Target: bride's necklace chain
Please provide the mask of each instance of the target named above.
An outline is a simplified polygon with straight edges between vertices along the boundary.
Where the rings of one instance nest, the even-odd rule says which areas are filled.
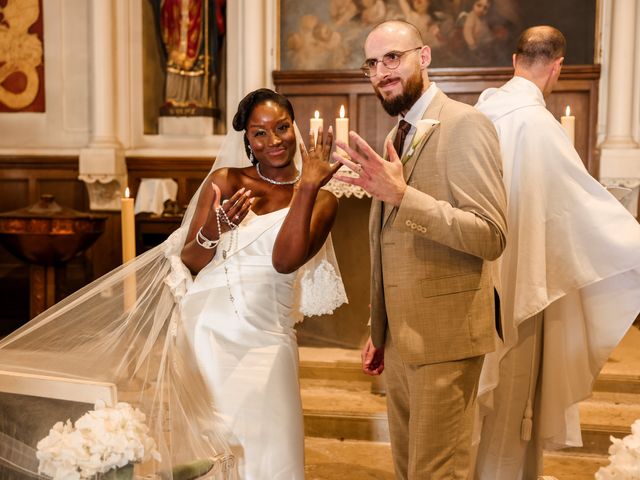
[[[265,176],[261,173],[259,163],[255,163],[255,167],[259,177],[263,180],[274,185],[291,185],[296,183],[301,177],[301,170],[297,171],[296,177],[292,180],[282,181],[275,180]]]

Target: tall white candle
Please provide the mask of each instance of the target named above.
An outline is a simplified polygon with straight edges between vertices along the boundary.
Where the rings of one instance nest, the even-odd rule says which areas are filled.
[[[134,205],[134,199],[130,197],[130,192],[128,186],[125,191],[125,195],[121,200],[121,222],[122,244],[122,252],[123,264],[133,259],[136,255],[135,248],[135,228]],[[125,311],[128,311],[136,302],[136,282],[135,270],[124,277],[124,303]]]
[[[340,117],[335,120],[336,124],[335,139],[343,142],[347,144],[349,143],[348,137],[349,127],[349,119],[345,115],[345,109],[343,105],[341,105],[340,110]],[[337,148],[337,152],[342,155],[346,156],[346,152],[339,148]]]
[[[310,119],[310,131],[312,131],[314,135],[314,142],[317,142],[318,132],[321,129],[323,129],[323,119],[321,118],[318,110],[316,110],[314,114],[314,117]]]
[[[570,108],[568,105],[564,116],[561,116],[561,123],[565,130],[572,144],[575,145],[575,116],[571,115]]]
[[[125,196],[121,200],[121,220],[122,242],[122,252],[123,264],[135,257],[135,228],[134,205],[134,199],[130,197],[130,192],[128,186],[125,191]]]

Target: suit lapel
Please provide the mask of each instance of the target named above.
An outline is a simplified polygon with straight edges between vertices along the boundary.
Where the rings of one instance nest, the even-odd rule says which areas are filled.
[[[412,173],[418,158],[420,154],[426,143],[433,133],[438,126],[439,125],[433,125],[423,136],[423,137],[416,146],[415,146],[411,156],[406,160],[403,166],[403,170],[405,181],[409,179]]]
[[[433,133],[440,125],[434,125],[425,133],[413,150],[409,148],[406,154],[402,156],[404,177],[407,183],[411,175],[416,164],[417,160],[426,144]],[[447,98],[442,92],[438,90],[425,112],[422,118],[424,119],[428,118],[439,119],[442,108]],[[394,209],[390,205],[384,205],[382,224],[381,228],[384,228]],[[395,135],[398,126],[391,131],[390,135]],[[411,152],[411,156],[409,158],[409,152]]]
[[[423,149],[431,136],[440,125],[433,125],[423,136],[423,137],[414,148],[410,158],[405,160],[403,169],[405,181],[408,181],[412,173],[418,159]],[[425,119],[431,118],[432,119],[439,120],[440,114],[443,106],[447,98],[441,91],[438,91],[429,105],[422,118]],[[408,152],[412,152],[410,148]]]

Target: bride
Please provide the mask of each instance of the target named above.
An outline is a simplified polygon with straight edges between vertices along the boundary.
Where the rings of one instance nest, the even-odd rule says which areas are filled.
[[[158,474],[163,479],[195,478],[207,471],[206,478],[235,479],[235,462],[242,480],[304,478],[303,421],[297,377],[297,348],[293,324],[304,316],[328,314],[347,300],[329,235],[336,214],[337,200],[322,188],[339,166],[327,163],[332,145],[331,131],[324,142],[320,133],[307,152],[295,127],[293,110],[287,98],[264,88],[248,94],[240,103],[233,124],[235,131],[228,133],[213,168],[190,203],[181,226],[165,242],[79,290],[0,341],[0,478],[38,477],[37,443],[57,421],[75,420],[99,400],[128,402],[146,414],[146,423],[162,458],[135,466],[138,475]],[[80,451],[70,444],[59,445],[65,469],[77,470]],[[185,474],[194,469],[201,473]]]
[[[240,103],[233,121],[234,130],[242,132],[247,157],[253,164],[238,168],[219,168],[210,174],[201,193],[181,257],[183,262],[196,277],[182,301],[183,322],[200,369],[212,394],[216,408],[227,420],[232,435],[231,446],[239,461],[240,477],[244,479],[304,479],[304,443],[303,420],[298,381],[298,358],[295,331],[295,272],[312,258],[325,243],[337,212],[337,199],[322,187],[340,167],[328,164],[332,141],[331,131],[323,144],[322,131],[308,153],[301,143],[302,169],[294,160],[299,147],[294,126],[294,110],[286,98],[270,90],[260,89],[249,94]],[[229,200],[220,205],[220,198]]]

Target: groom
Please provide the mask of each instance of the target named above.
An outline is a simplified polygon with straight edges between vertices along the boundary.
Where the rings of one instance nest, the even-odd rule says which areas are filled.
[[[430,48],[424,45],[416,27],[401,21],[389,21],[376,26],[366,38],[363,69],[388,114],[399,117],[399,125],[391,131],[385,143],[384,159],[353,131],[349,134],[358,151],[338,141],[351,160],[333,156],[359,174],[359,178],[335,176],[342,181],[360,186],[373,196],[369,225],[372,273],[371,284],[371,335],[362,351],[363,371],[374,376],[385,370],[390,435],[396,475],[398,479],[467,479],[469,467],[473,410],[484,354],[494,349],[495,323],[494,288],[488,261],[496,259],[506,246],[505,193],[502,181],[498,137],[490,121],[470,106],[451,100],[429,80],[427,68],[431,60]]]

